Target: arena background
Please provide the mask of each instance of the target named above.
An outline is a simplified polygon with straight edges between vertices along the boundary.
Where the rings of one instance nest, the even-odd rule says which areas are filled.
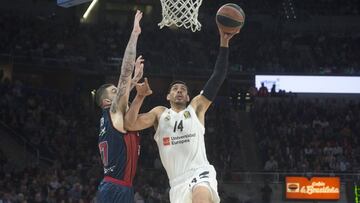
[[[97,148],[98,122],[99,113],[91,99],[91,91],[104,82],[115,82],[119,74],[119,66],[130,32],[135,8],[143,10],[142,32],[138,45],[138,54],[142,54],[146,60],[145,73],[154,92],[146,101],[142,111],[148,110],[155,105],[166,104],[165,95],[169,83],[175,79],[183,79],[189,84],[192,97],[199,92],[212,71],[218,49],[218,33],[214,19],[217,8],[228,1],[204,1],[199,12],[199,20],[202,24],[202,30],[196,33],[180,28],[166,28],[159,30],[157,24],[161,19],[161,6],[158,0],[100,0],[86,20],[81,19],[90,2],[67,8],[59,7],[54,0],[1,0],[0,6],[0,202],[92,202],[99,182],[103,176]],[[360,166],[360,98],[358,94],[295,93],[285,89],[255,88],[255,75],[360,76],[360,2],[356,0],[233,0],[246,12],[246,23],[240,34],[231,41],[230,72],[206,118],[206,144],[209,161],[217,168],[220,195],[223,203],[294,202],[359,202]],[[166,175],[159,160],[157,148],[152,138],[153,129],[142,131],[141,155],[135,184],[137,203],[169,202],[167,193],[169,188]],[[287,185],[284,178],[289,176],[310,177],[340,177],[340,196],[338,200],[286,200]]]

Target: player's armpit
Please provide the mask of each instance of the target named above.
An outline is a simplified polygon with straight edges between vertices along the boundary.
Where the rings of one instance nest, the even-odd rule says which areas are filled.
[[[206,114],[205,113],[211,104],[212,102],[204,96],[201,94],[198,95],[192,99],[190,105],[192,106],[196,113],[198,117],[202,114]]]

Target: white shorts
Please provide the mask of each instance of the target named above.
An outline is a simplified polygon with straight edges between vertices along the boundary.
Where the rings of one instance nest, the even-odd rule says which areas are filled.
[[[212,165],[207,165],[188,172],[180,177],[178,177],[170,181],[170,187],[171,185],[170,194],[170,203],[192,203],[192,193],[193,189],[197,186],[204,186],[208,188],[211,194],[213,203],[219,203],[220,199],[217,190],[216,171]]]

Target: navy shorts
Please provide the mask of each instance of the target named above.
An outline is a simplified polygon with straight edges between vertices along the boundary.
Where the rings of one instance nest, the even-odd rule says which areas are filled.
[[[134,201],[134,190],[132,187],[128,187],[116,184],[115,183],[102,181],[99,186],[96,198],[96,202],[99,203],[133,203]]]

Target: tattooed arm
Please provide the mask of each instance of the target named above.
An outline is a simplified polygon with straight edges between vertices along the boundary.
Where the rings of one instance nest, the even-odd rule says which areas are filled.
[[[140,21],[142,17],[142,12],[137,11],[135,16],[133,29],[123,57],[123,60],[121,68],[121,72],[117,88],[117,93],[113,101],[110,109],[112,114],[116,114],[120,113],[123,118],[127,106],[129,95],[131,80],[131,76],[134,69],[136,54],[136,48],[138,37],[141,32]]]
[[[134,26],[128,43],[124,54],[122,63],[121,68],[121,72],[117,88],[116,94],[112,102],[110,109],[110,114],[112,122],[115,128],[121,132],[125,133],[126,131],[124,127],[124,119],[129,97],[130,88],[131,80],[132,73],[134,69],[136,53],[136,48],[138,37],[141,32],[140,21],[142,17],[142,12],[138,11],[135,13]]]

